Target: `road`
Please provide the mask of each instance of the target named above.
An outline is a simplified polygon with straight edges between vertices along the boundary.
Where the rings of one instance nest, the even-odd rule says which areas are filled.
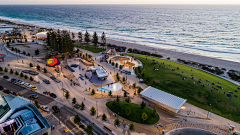
[[[93,131],[98,135],[102,135],[107,133],[93,123],[85,116],[77,110],[69,107],[63,104],[56,101],[52,98],[49,96],[42,94],[36,92],[18,85],[5,80],[1,78],[0,79],[1,85],[5,88],[9,89],[10,91],[18,93],[24,91],[22,95],[24,97],[28,99],[30,99],[30,95],[33,94],[38,94],[39,96],[40,97],[36,100],[41,104],[46,105],[56,105],[60,108],[60,112],[58,113],[53,113],[53,115],[54,115],[71,130],[77,128],[69,119],[69,118],[78,114],[85,125],[91,124],[93,127]],[[83,132],[79,130],[76,134],[75,132],[76,135],[81,135],[85,134]],[[51,106],[48,107],[51,108]]]

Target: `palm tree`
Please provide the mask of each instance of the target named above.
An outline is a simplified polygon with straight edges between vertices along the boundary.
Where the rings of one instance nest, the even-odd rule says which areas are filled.
[[[87,46],[90,41],[90,35],[86,29],[86,31],[84,36],[84,40],[87,44]]]
[[[96,32],[94,32],[93,36],[93,40],[92,41],[95,46],[96,49],[98,42],[98,37]]]

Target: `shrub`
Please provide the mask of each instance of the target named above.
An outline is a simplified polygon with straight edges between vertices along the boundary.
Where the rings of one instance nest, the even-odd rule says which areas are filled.
[[[11,68],[10,70],[10,74],[13,74],[14,72]]]
[[[155,107],[152,114],[155,118],[157,115],[157,108]]]
[[[33,67],[33,64],[31,63],[28,65],[31,67]]]
[[[24,77],[24,75],[21,71],[20,76],[20,77]]]
[[[117,118],[114,122],[115,127],[116,126],[119,126],[120,124],[120,120]]]
[[[34,80],[32,76],[31,75],[29,80],[32,81]]]
[[[80,110],[84,110],[85,109],[85,105],[84,102],[82,102],[80,108]]]
[[[141,109],[145,109],[143,108],[146,107],[146,104],[143,100],[140,105],[141,105]]]
[[[89,124],[88,124],[85,130],[86,131],[88,135],[92,135],[93,133],[93,127]]]
[[[103,113],[102,117],[102,121],[106,121],[107,119],[107,117],[105,113]]]
[[[28,53],[27,56],[30,56],[30,53]]]
[[[23,76],[25,77],[23,78],[28,79],[28,76],[26,75]]]
[[[141,119],[144,121],[148,119],[148,117],[146,113],[144,112],[143,111]]]
[[[72,104],[76,104],[76,99],[75,96],[72,100]]]
[[[132,122],[129,126],[129,130],[132,131],[134,130],[134,124]]]
[[[4,72],[8,72],[8,68],[5,67]]]
[[[90,108],[90,115],[92,115],[92,116],[96,114],[96,110],[95,107],[92,106],[91,110]]]
[[[136,83],[134,83],[132,84],[133,88],[136,88]]]
[[[128,97],[128,98],[124,100],[128,103],[132,102],[131,101],[131,99]]]
[[[123,80],[124,83],[126,80],[124,76],[122,80]]]
[[[139,85],[137,92],[139,94],[142,90],[142,89]]]
[[[15,75],[19,75],[19,72],[17,71],[15,71]]]
[[[75,124],[79,124],[81,120],[79,116],[80,115],[75,115],[74,118],[74,122]]]
[[[69,99],[70,95],[69,91],[66,91],[65,95],[66,99]]]
[[[95,91],[96,90],[92,89],[91,95],[95,95]]]
[[[112,96],[112,92],[111,89],[108,93],[108,96]]]
[[[41,67],[39,65],[36,66],[38,71],[39,70],[40,70]]]

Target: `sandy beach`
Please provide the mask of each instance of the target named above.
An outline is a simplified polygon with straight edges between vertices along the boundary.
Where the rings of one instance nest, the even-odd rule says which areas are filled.
[[[238,62],[231,61],[227,60],[219,59],[193,54],[186,53],[169,50],[163,49],[162,49],[160,45],[158,49],[158,54],[162,55],[165,59],[170,56],[171,60],[177,60],[178,58],[180,59],[192,61],[204,64],[211,65],[216,67],[225,68],[229,70],[235,70],[239,71],[240,67],[240,63]],[[128,48],[132,48],[153,53],[156,53],[155,50],[157,49],[154,47],[149,47],[151,46],[137,44],[121,41],[116,40],[107,38],[107,42],[107,43],[112,44],[119,46],[124,46]],[[23,24],[31,26],[35,26],[38,28],[47,28],[49,27],[37,25],[25,22],[19,21],[6,20],[6,21],[10,21],[15,23],[18,24]],[[5,20],[1,18],[0,18],[0,19]],[[74,34],[77,35],[77,33]],[[107,35],[105,36],[107,37]],[[99,38],[100,40],[100,37]]]
[[[240,68],[240,63],[232,61],[225,60],[219,59],[203,56],[192,54],[191,54],[180,52],[170,50],[162,49],[161,49],[159,45],[158,51],[157,53],[161,55],[165,58],[169,57],[176,60],[176,59],[180,58],[180,59],[192,61],[204,64],[211,65],[217,67],[225,68],[229,70],[239,70]],[[142,45],[127,42],[112,40],[114,39],[107,39],[107,43],[114,44],[118,46],[124,46],[128,48],[132,48],[153,53],[155,53],[156,48]]]

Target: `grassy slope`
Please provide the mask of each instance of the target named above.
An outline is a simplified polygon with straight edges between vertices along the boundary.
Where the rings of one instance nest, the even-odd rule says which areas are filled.
[[[137,104],[129,103],[129,104],[125,102],[120,102],[120,107],[116,108],[112,108],[112,105],[113,101],[106,103],[106,106],[111,110],[116,113],[120,112],[119,113],[119,115],[131,121],[143,124],[153,124],[157,122],[158,122],[159,118],[159,116],[155,117],[154,117],[150,114],[154,111],[146,107],[143,109],[141,109],[141,106]],[[148,118],[144,123],[141,119],[141,118],[143,112],[147,113],[148,117]],[[130,108],[131,110],[131,114],[128,116],[127,117],[125,113],[126,109],[126,108]]]
[[[148,57],[147,61],[145,56],[137,55],[132,55],[141,61],[145,65],[142,71],[144,70],[145,77],[144,80],[147,85],[152,85],[153,80],[155,80],[156,84],[154,87],[181,97],[187,99],[189,103],[204,109],[207,110],[209,109],[209,104],[211,104],[211,109],[214,113],[234,121],[240,123],[239,111],[240,113],[240,91],[234,93],[238,86],[232,83],[220,78],[202,71],[196,69],[190,70],[193,68],[178,63],[172,62],[165,60]],[[227,95],[228,91],[232,91],[234,92],[231,102]],[[222,89],[215,90],[211,91],[212,86],[216,88],[218,87],[216,85],[220,85],[224,88]],[[158,60],[158,64],[152,65],[151,66],[152,59]],[[206,80],[210,80],[210,84],[214,83],[216,84],[208,86]],[[165,66],[166,64],[166,69],[159,63],[164,62]],[[153,67],[159,68],[158,71],[153,71]],[[199,79],[203,79],[202,83],[197,82]],[[191,74],[196,79],[194,80],[191,79]],[[146,77],[149,77],[149,82],[146,82]],[[181,80],[184,76],[187,80]],[[204,83],[205,87],[200,86]],[[179,66],[180,70],[176,70]],[[137,76],[141,78],[141,74]],[[221,81],[221,84],[216,83]],[[234,97],[235,94],[239,97]],[[174,72],[172,69],[176,69]],[[226,93],[224,96],[224,91]],[[159,65],[161,65],[160,69]],[[168,65],[171,64],[171,66]],[[184,73],[181,72],[184,71]],[[208,97],[205,96],[208,95]],[[136,71],[137,73],[137,68]],[[195,81],[195,86],[194,82]]]
[[[76,46],[76,47],[87,50],[94,53],[98,53],[104,51],[105,51],[105,49],[99,48],[95,48],[95,46],[91,45],[85,46],[87,45],[78,45],[80,46]]]

